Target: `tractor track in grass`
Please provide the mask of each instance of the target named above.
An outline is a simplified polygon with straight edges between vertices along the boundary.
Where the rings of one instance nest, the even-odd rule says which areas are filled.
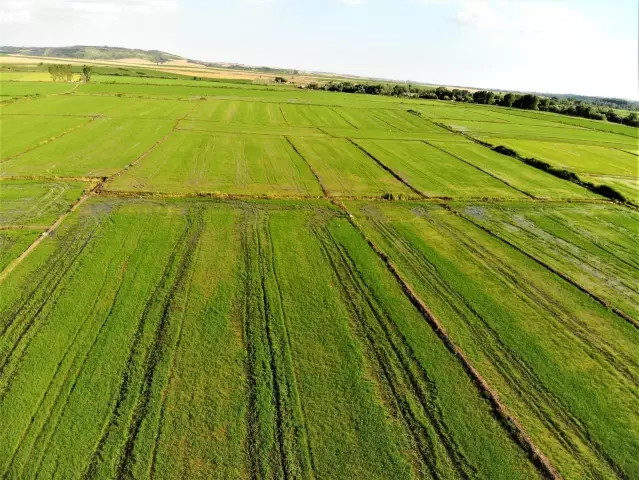
[[[176,344],[171,350],[172,353],[165,387],[162,391],[162,395],[157,432],[154,439],[149,475],[149,479],[152,480],[155,476],[158,450],[163,430],[165,416],[168,397],[168,392],[174,377],[175,373],[174,369],[177,355],[181,345],[185,314],[182,310],[178,327]],[[193,261],[197,261],[198,256],[200,249],[200,243],[199,239],[204,228],[203,219],[200,215],[197,220],[200,224],[198,239],[191,256],[188,259],[187,269],[189,270],[189,277],[186,283],[184,296],[183,309],[186,310],[190,297],[192,281],[195,270],[193,267]]]
[[[407,436],[415,452],[417,476],[429,475],[437,479],[443,470],[459,478],[471,478],[478,471],[464,455],[448,427],[438,403],[437,388],[417,359],[408,341],[385,310],[368,289],[349,254],[332,236],[328,230],[314,227],[314,234],[318,238],[322,252],[337,278],[343,300],[348,307],[357,335],[363,342],[380,385],[386,391],[384,395],[403,424]]]
[[[153,383],[156,379],[156,371],[169,341],[170,318],[171,308],[178,290],[182,289],[203,231],[204,227],[201,212],[197,211],[195,220],[187,217],[187,234],[181,247],[181,257],[175,275],[175,280],[171,283],[163,303],[162,313],[155,333],[153,342],[145,362],[143,379],[136,404],[129,425],[126,441],[117,463],[117,469],[116,478],[120,479],[133,477],[134,455],[134,449],[142,423],[148,414],[151,400]]]
[[[410,183],[389,167],[370,153],[363,147],[350,138],[346,138],[346,140],[356,147],[360,151],[366,156],[371,159],[380,167],[391,175],[397,180],[422,198],[427,198],[429,197],[416,188],[411,185]]]
[[[277,273],[275,249],[271,231],[267,224],[266,232],[268,243],[270,247],[269,251],[270,261],[276,291],[281,310],[282,322],[288,355],[286,355],[287,359],[290,364],[291,378],[289,389],[294,400],[293,408],[297,409],[296,413],[299,417],[300,423],[298,437],[301,437],[302,449],[300,453],[300,463],[303,468],[301,472],[308,471],[307,477],[316,478],[316,471],[310,439],[304,409],[304,405],[301,399],[298,386],[299,382],[298,373],[294,363],[292,345],[287,315],[284,306],[284,301],[282,291]]]
[[[137,322],[129,350],[129,354],[122,373],[122,378],[114,404],[110,414],[106,416],[100,437],[94,449],[93,454],[83,474],[83,478],[95,478],[101,463],[107,460],[103,456],[103,451],[112,433],[118,434],[118,427],[126,427],[121,423],[122,417],[127,417],[126,408],[134,409],[136,405],[126,405],[133,402],[137,398],[131,398],[137,380],[141,383],[140,390],[144,390],[145,386],[142,379],[136,378],[136,362],[143,362],[146,346],[142,345],[144,329],[152,313],[152,308],[162,302],[167,307],[168,290],[179,256],[187,243],[192,225],[187,221],[182,232],[175,242],[168,257],[161,275],[154,287]],[[120,469],[125,467],[126,459],[121,451],[116,472],[120,474]],[[145,366],[149,366],[150,356],[147,355]],[[155,332],[157,338],[158,327]],[[131,428],[131,423],[127,422]]]
[[[435,265],[431,263],[421,252],[417,250],[390,226],[386,222],[374,221],[374,226],[390,244],[403,249],[396,252],[409,265],[417,265],[410,267],[419,280],[434,289],[446,302],[453,311],[462,319],[486,357],[504,380],[506,384],[536,416],[560,444],[584,465],[592,478],[600,477],[601,469],[582,454],[579,446],[563,429],[568,429],[583,445],[588,446],[598,459],[606,464],[619,478],[625,478],[619,468],[591,437],[580,420],[573,416],[553,393],[547,390],[543,383],[524,361],[502,341],[499,334],[481,314],[469,302],[465,297],[458,294],[454,288],[439,280],[440,276]],[[514,434],[515,439],[520,443],[520,439]]]
[[[463,350],[451,339],[442,323],[419,297],[391,260],[361,229],[343,204],[338,204],[346,214],[349,221],[357,230],[368,244],[382,261],[414,305],[419,311],[446,347],[459,361],[477,389],[490,403],[498,420],[510,435],[526,452],[543,477],[553,479],[559,479],[562,477],[543,452],[538,448],[517,418],[512,415],[509,410],[501,400],[497,392],[490,385],[473,365]]]
[[[285,478],[314,478],[314,471],[310,446],[300,400],[284,308],[275,269],[273,247],[267,216],[252,207],[245,209],[242,243],[245,259],[245,304],[244,335],[248,353],[247,361],[249,408],[247,412],[247,432],[250,470],[252,478],[264,478],[270,475]]]
[[[449,206],[444,207],[493,237],[501,241],[536,263],[564,280],[606,308],[612,311],[618,316],[639,330],[639,322],[618,308],[614,306],[567,275],[553,267],[549,264],[536,256],[529,253],[524,250],[511,241],[496,233]]]
[[[42,279],[17,309],[11,314],[10,319],[4,326],[0,336],[4,337],[12,334],[14,329],[19,329],[16,339],[12,340],[12,345],[6,353],[2,351],[2,359],[0,365],[0,404],[9,389],[17,371],[13,370],[8,373],[4,373],[8,366],[17,365],[23,357],[31,341],[39,330],[42,324],[36,325],[36,319],[44,309],[49,305],[49,301],[53,296],[64,279],[74,266],[80,256],[94,236],[97,226],[89,233],[76,251],[69,254],[69,260],[56,275],[49,275],[58,265],[53,261],[47,273],[43,275]],[[26,308],[35,310],[33,314],[25,313],[25,321],[14,328],[15,321]],[[42,285],[46,285],[43,298],[34,298]],[[16,361],[12,361],[15,353],[23,341],[27,342],[20,348],[19,357]],[[37,303],[29,308],[32,298]]]
[[[80,356],[80,352],[77,353],[67,371],[66,376],[58,392],[45,421],[32,444],[42,450],[38,456],[36,471],[36,475],[39,475],[43,463],[46,457],[50,443],[54,437],[60,421],[69,405],[69,401],[74,391],[92,352],[113,313],[122,288],[124,284],[124,278],[126,271],[121,269],[120,272],[121,276],[119,281],[108,311],[102,320],[98,329],[90,344],[88,349],[86,349],[73,378],[73,382],[70,389],[64,394],[65,386],[70,379],[70,372],[75,369],[75,360]],[[49,423],[52,419],[54,409],[58,408],[60,398],[63,394],[65,395],[59,412],[53,420],[53,425],[48,429]],[[94,316],[90,314],[83,324],[78,330],[72,342],[64,355],[66,357],[69,350],[74,344],[76,339],[87,320]],[[126,236],[121,245],[120,250],[123,250],[131,232],[129,231]],[[122,264],[127,264],[133,253],[133,251]],[[107,277],[105,276],[103,281],[102,290]],[[58,367],[63,363],[64,357]],[[117,253],[113,258],[117,258]],[[46,434],[46,439],[42,439]],[[53,377],[51,383],[55,380]]]
[[[9,465],[5,474],[10,471],[19,451],[34,425],[35,421],[55,383],[59,374],[64,374],[64,378],[54,399],[51,403],[48,411],[43,414],[47,417],[40,427],[27,455],[32,458],[33,449],[41,446],[39,441],[45,433],[53,412],[57,407],[65,386],[70,379],[72,370],[77,370],[76,366],[77,360],[82,352],[77,350],[68,365],[63,371],[63,365],[78,341],[84,340],[79,338],[85,333],[85,327],[90,319],[95,318],[98,300],[103,295],[97,295],[94,299],[90,312],[79,325],[62,357],[56,366],[52,376],[39,402],[35,411],[31,417],[30,421],[12,455]],[[58,421],[62,417],[68,400],[72,393],[88,358],[107,321],[111,316],[123,282],[123,276],[115,292],[110,308],[91,344],[85,352],[84,358],[80,363],[79,369],[73,377],[75,379],[70,391],[66,395],[65,403],[57,417]],[[110,271],[124,249],[131,231],[129,231],[121,244],[119,251],[115,253],[110,261],[106,271]],[[109,275],[103,275],[100,292],[104,291]],[[46,445],[54,433],[52,431],[44,445],[43,456],[46,452]],[[133,253],[131,252],[121,264],[126,265]],[[53,427],[55,432],[57,422]]]
[[[7,161],[15,159],[25,154],[43,146],[67,135],[75,131],[88,125],[95,120],[98,116],[92,116],[85,122],[75,126],[59,134],[42,141],[36,145],[32,146],[21,152],[8,157],[4,158],[0,160],[0,164],[7,162]]]

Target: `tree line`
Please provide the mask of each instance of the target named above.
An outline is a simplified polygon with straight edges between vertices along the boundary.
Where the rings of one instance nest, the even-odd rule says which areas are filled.
[[[355,83],[347,81],[339,82],[332,81],[324,84],[313,82],[309,83],[306,88],[318,90],[365,94],[427,99],[494,105],[529,110],[545,111],[597,120],[606,120],[610,122],[639,127],[639,115],[634,111],[625,116],[618,113],[614,108],[627,108],[631,106],[627,101],[612,99],[603,99],[597,103],[569,97],[560,98],[555,96],[550,98],[534,94],[500,93],[485,90],[472,92],[466,89],[449,89],[445,87],[429,88],[406,84],[383,84]]]
[[[60,81],[67,82],[73,81],[73,75],[74,73],[72,64],[50,64],[48,67],[48,71],[51,77],[54,82]],[[93,66],[83,65],[81,70],[80,79],[87,84],[90,80],[93,70]]]

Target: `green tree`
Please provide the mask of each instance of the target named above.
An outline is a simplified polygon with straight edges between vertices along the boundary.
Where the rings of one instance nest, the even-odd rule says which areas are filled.
[[[82,71],[82,78],[83,82],[88,83],[89,83],[92,74],[93,68],[92,66],[84,65],[83,64]]]

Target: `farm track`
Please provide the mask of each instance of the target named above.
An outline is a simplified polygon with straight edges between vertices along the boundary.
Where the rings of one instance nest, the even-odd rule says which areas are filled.
[[[245,256],[245,313],[244,336],[248,353],[247,368],[249,389],[248,432],[248,453],[252,478],[313,478],[311,451],[308,442],[286,322],[286,317],[277,278],[267,217],[250,208],[245,211],[242,245]]]
[[[188,213],[183,231],[174,244],[162,272],[147,301],[135,327],[117,396],[110,413],[104,420],[102,432],[84,473],[85,479],[103,475],[113,478],[129,478],[142,468],[148,474],[152,465],[139,466],[136,449],[141,430],[145,427],[152,430],[161,407],[158,397],[167,380],[170,357],[177,341],[176,323],[181,321],[174,318],[172,312],[175,300],[187,287],[188,269],[193,259],[203,227],[200,213],[196,209]],[[113,466],[107,462],[117,458]],[[151,459],[150,455],[144,460],[148,463]]]
[[[78,326],[62,357],[56,366],[50,381],[17,447],[14,451],[7,471],[10,471],[13,464],[19,457],[21,465],[38,464],[33,473],[38,475],[51,441],[55,436],[56,430],[68,407],[70,399],[105,326],[111,317],[119,297],[124,282],[125,268],[134,252],[119,258],[126,251],[127,243],[134,232],[131,228],[109,262],[106,275],[101,278],[100,294],[95,297],[90,312]],[[109,299],[110,306],[103,319],[99,320],[100,313],[98,303],[103,296]],[[110,282],[118,286],[112,294],[108,289]],[[143,229],[137,232],[136,245]],[[24,469],[17,474],[24,475]],[[29,437],[31,441],[27,444]],[[118,259],[121,263],[117,264]]]
[[[419,311],[446,347],[460,362],[480,393],[490,401],[496,417],[509,434],[527,453],[543,477],[558,479],[560,475],[542,451],[535,444],[522,425],[510,412],[496,392],[473,365],[461,348],[451,339],[442,323],[430,310],[418,296],[399,270],[386,254],[369,238],[351,216],[346,207],[342,206],[349,218],[351,223],[359,232],[385,265],[401,286],[404,292]],[[432,277],[432,281],[436,281],[438,275],[434,271],[429,275],[418,268],[422,276]]]
[[[618,316],[635,327],[639,329],[639,321],[624,312],[620,309],[579,283],[568,275],[558,270],[547,262],[543,260],[537,255],[530,253],[512,241],[473,220],[467,215],[461,213],[448,206],[448,210],[464,219],[491,236],[498,239],[541,266],[572,285],[606,308],[611,310]]]
[[[407,339],[400,331],[383,307],[369,290],[348,253],[331,235],[326,228],[314,227],[315,234],[319,241],[325,258],[332,268],[340,287],[342,299],[349,308],[354,330],[366,348],[368,358],[393,412],[402,422],[410,444],[415,451],[415,474],[419,477],[437,478],[441,476],[453,478],[472,478],[477,472],[477,467],[471,464],[464,454],[447,424],[439,405],[436,385],[419,362]]]
[[[478,346],[495,371],[503,380],[508,389],[518,398],[518,402],[530,409],[556,441],[583,465],[590,478],[598,478],[605,471],[620,478],[626,478],[617,465],[590,436],[582,422],[570,412],[560,399],[544,387],[544,383],[529,366],[524,359],[502,341],[500,334],[491,324],[490,319],[484,317],[461,295],[451,286],[442,281],[436,267],[422,253],[417,250],[389,225],[381,221],[375,221],[374,225],[390,245],[394,245],[393,258],[400,261],[400,265],[410,273],[410,278],[418,279],[419,283],[433,290],[438,297],[445,299],[448,306],[462,321],[475,340],[474,345]],[[517,272],[507,272],[508,267],[504,265],[496,269],[499,275],[505,275],[506,281],[514,281],[518,288],[524,288],[518,279],[513,277]],[[500,260],[491,255],[487,260],[481,260],[484,268],[491,271],[501,264]],[[598,464],[592,463],[591,459],[582,452],[584,448],[588,450],[599,460]],[[519,294],[524,301],[530,302],[528,295],[539,296],[533,291],[525,295]],[[541,308],[549,308],[545,300],[539,299]],[[447,225],[437,222],[437,228],[447,229]],[[604,351],[603,358],[599,357],[605,364],[609,359]],[[625,367],[617,362],[613,363],[623,371]],[[457,233],[455,237],[461,242],[466,241]],[[552,315],[557,313],[552,306],[549,313]],[[531,304],[531,308],[537,308],[537,304]]]
[[[63,239],[57,250],[46,262],[35,281],[31,283],[32,288],[24,293],[19,300],[2,315],[0,336],[4,344],[0,354],[0,404],[4,398],[17,372],[17,368],[29,345],[42,326],[42,322],[35,322],[41,314],[46,316],[46,310],[50,309],[56,302],[58,289],[64,286],[62,281],[70,275],[77,261],[95,234],[98,227],[97,223],[82,226],[76,230],[74,235]]]

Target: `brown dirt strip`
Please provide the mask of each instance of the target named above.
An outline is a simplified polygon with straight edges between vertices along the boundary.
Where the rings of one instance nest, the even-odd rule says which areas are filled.
[[[333,203],[345,212],[351,224],[357,229],[368,244],[383,262],[398,282],[407,296],[429,324],[446,347],[460,362],[467,373],[482,395],[489,401],[495,412],[496,416],[502,425],[524,450],[544,478],[559,480],[561,476],[545,455],[534,443],[519,421],[512,415],[500,399],[498,394],[475,368],[463,350],[453,342],[442,323],[418,296],[410,285],[404,278],[390,258],[366,235],[343,204],[335,202]]]
[[[612,311],[620,317],[628,322],[639,330],[639,322],[624,312],[581,285],[567,275],[556,269],[547,263],[528,253],[510,241],[493,232],[482,225],[477,223],[468,217],[458,212],[451,206],[444,204],[443,207],[472,224],[493,237],[500,240],[554,274],[558,276],[575,287],[606,308]]]
[[[393,170],[375,157],[371,154],[365,149],[357,143],[349,138],[345,139],[352,144],[364,154],[370,158],[384,170],[393,176],[397,180],[404,185],[421,197],[424,198],[430,198],[419,190],[411,185],[408,181],[403,178]]]
[[[308,166],[322,190],[324,197],[329,197],[329,193],[325,187],[322,183],[317,173],[313,167],[301,153],[297,148],[292,142],[288,136],[284,136],[285,140],[288,142],[291,147],[303,160]]]
[[[421,141],[426,144],[465,163],[474,168],[486,174],[504,184],[509,187],[531,198],[536,198],[535,196],[519,188],[512,185],[506,181],[484,169],[468,161],[457,155],[447,151],[427,141],[422,139]]]
[[[85,126],[94,121],[96,117],[92,117],[86,122],[71,128],[59,134],[41,142],[36,145],[29,148],[19,153],[5,158],[0,160],[0,164],[18,157],[49,143]]]

